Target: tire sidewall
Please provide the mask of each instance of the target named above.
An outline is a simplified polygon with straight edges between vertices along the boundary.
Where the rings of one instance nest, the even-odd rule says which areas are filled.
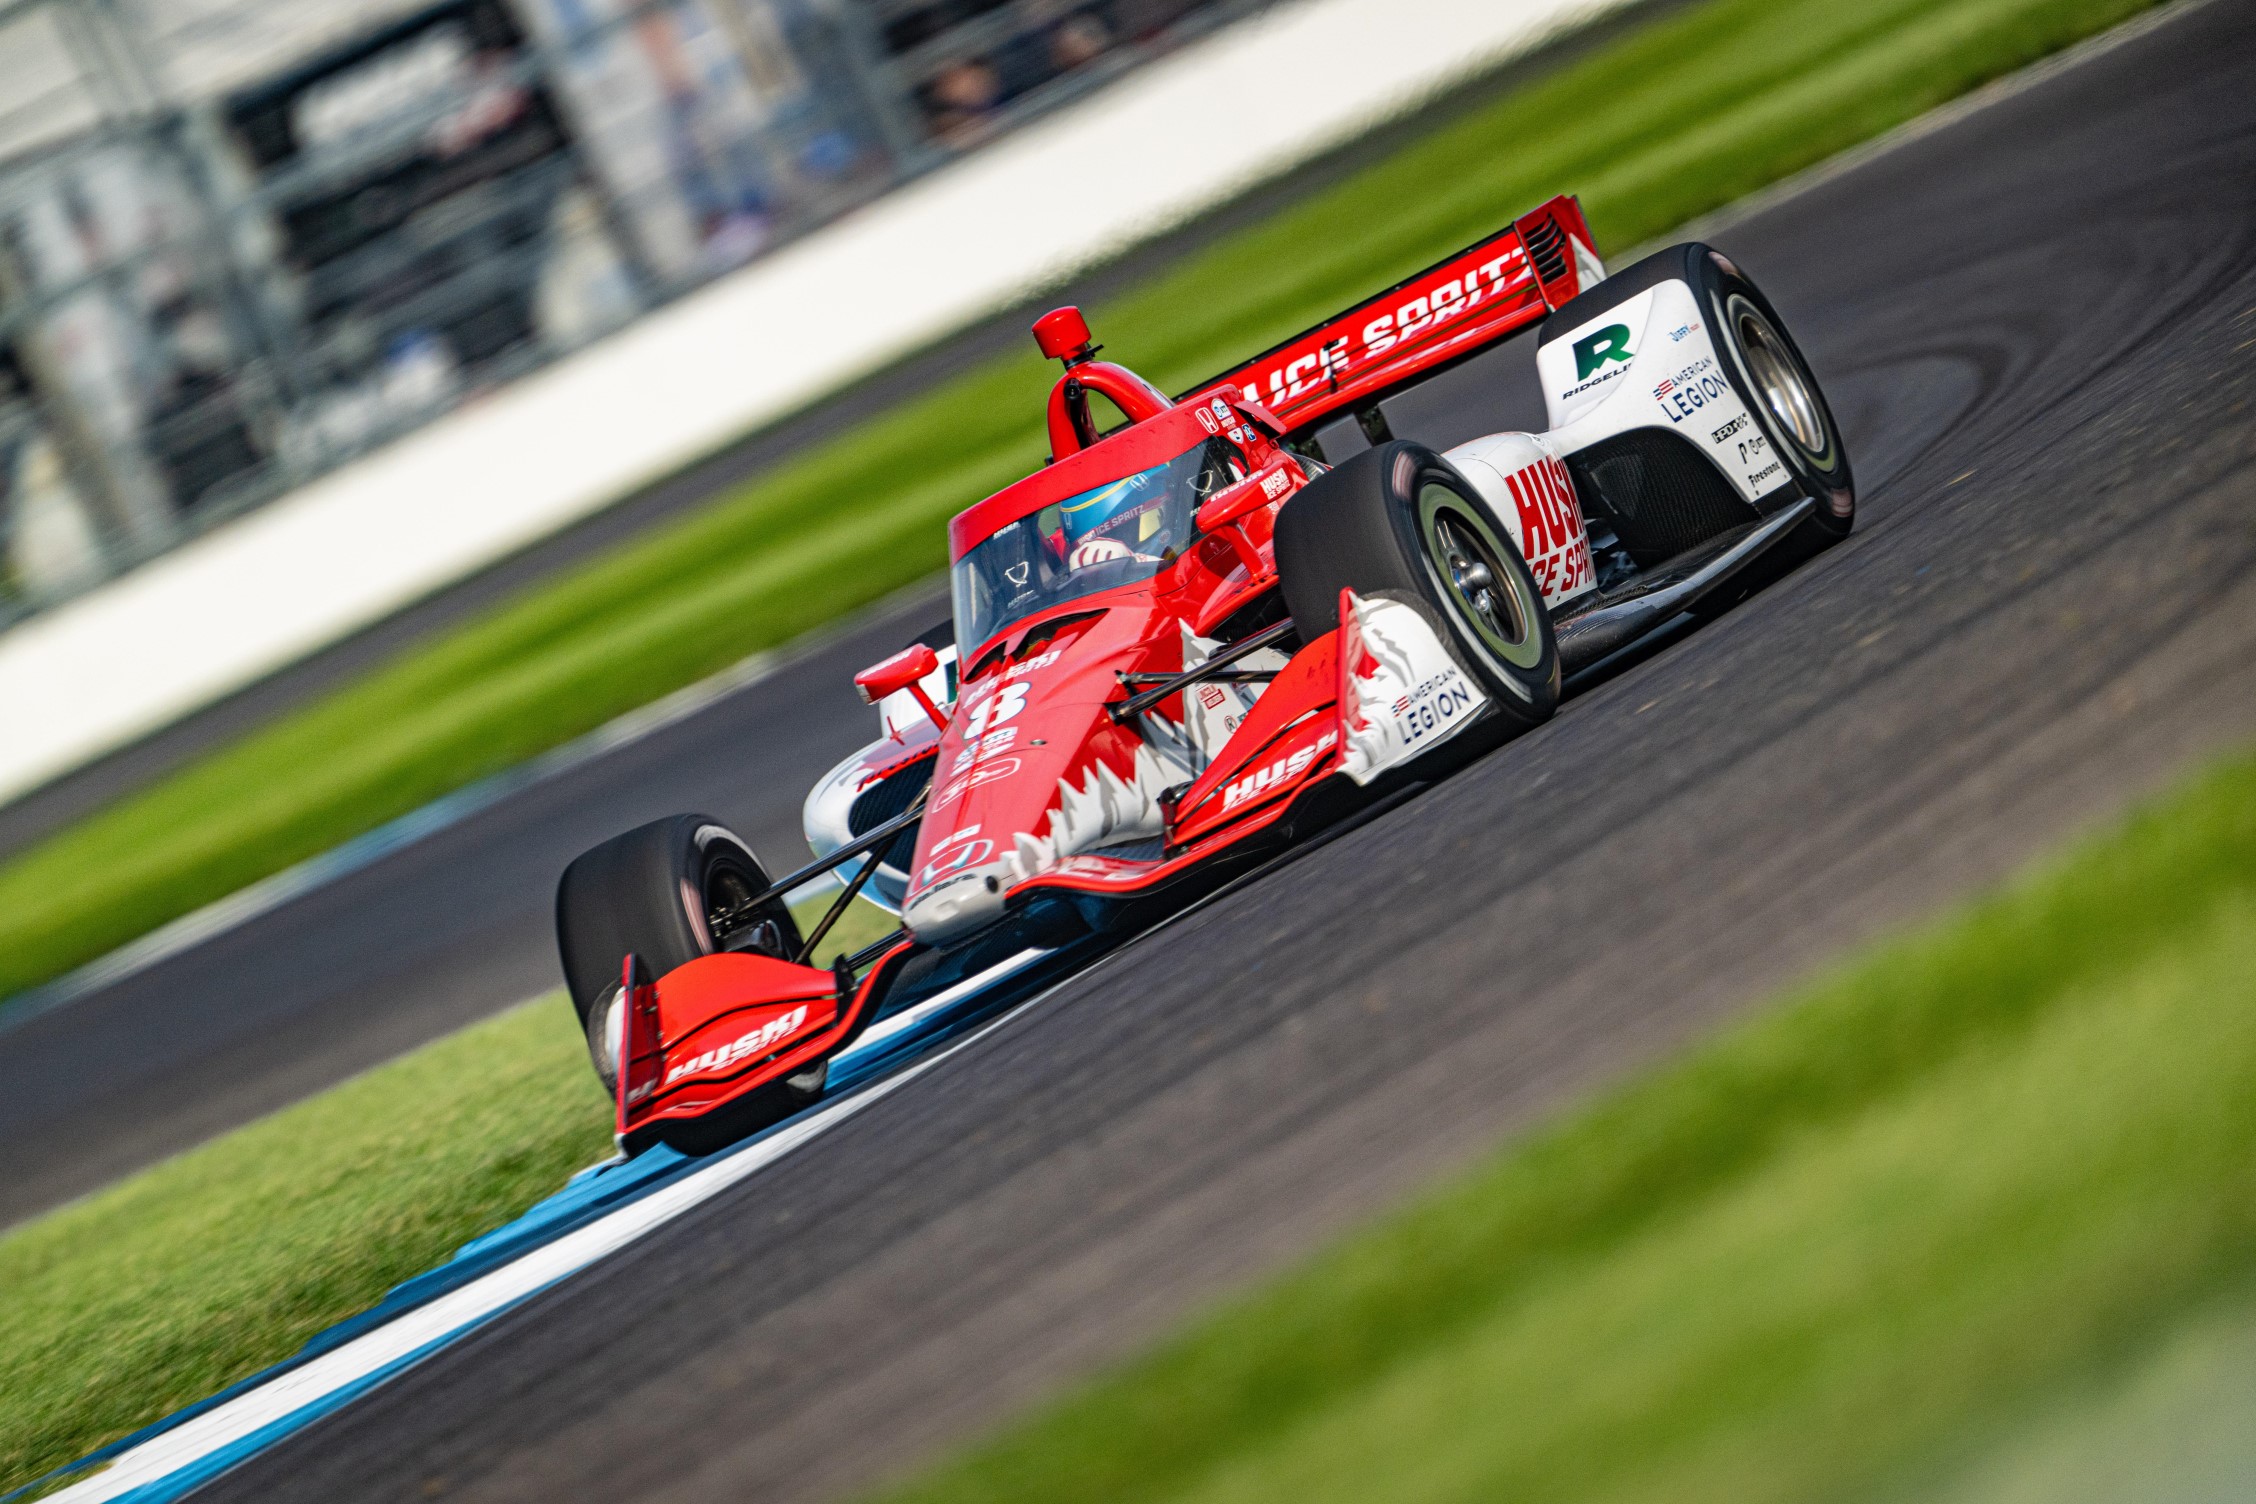
[[[1855,512],[1854,480],[1844,440],[1819,383],[1789,329],[1764,294],[1727,256],[1705,245],[1685,246],[1685,272],[1708,319],[1722,367],[1752,419],[1801,492],[1818,503],[1810,523],[1830,535],[1845,535],[1853,525]],[[1741,314],[1751,312],[1767,326],[1782,352],[1794,367],[1828,440],[1829,454],[1812,455],[1770,408],[1754,376],[1741,332]]]
[[[1507,715],[1516,719],[1542,719],[1557,703],[1560,675],[1558,656],[1547,608],[1520,551],[1469,482],[1441,456],[1420,446],[1406,444],[1400,461],[1389,467],[1390,477],[1408,477],[1407,494],[1389,497],[1397,529],[1423,573],[1420,606],[1462,668],[1476,677]],[[1488,643],[1447,580],[1435,533],[1436,516],[1446,509],[1473,524],[1507,577],[1499,583],[1511,594],[1529,629],[1525,652],[1504,655]]]
[[[1428,622],[1455,662],[1490,696],[1494,731],[1478,740],[1488,743],[1549,718],[1559,693],[1558,655],[1547,608],[1511,537],[1471,484],[1440,455],[1411,441],[1388,441],[1318,476],[1286,505],[1279,518],[1277,561],[1288,606],[1307,639],[1337,628],[1339,590],[1408,604]],[[1430,486],[1447,491],[1453,507],[1475,523],[1526,614],[1536,649],[1523,665],[1499,658],[1457,608],[1432,536]]]
[[[629,952],[639,956],[655,978],[718,947],[707,919],[703,898],[722,873],[730,874],[752,892],[768,886],[767,872],[749,846],[723,823],[702,814],[684,814],[649,823],[594,847],[570,864],[559,881],[555,908],[559,951],[569,991],[585,1028],[601,1000],[617,992],[620,963]],[[779,897],[762,909],[761,918],[776,924],[777,953],[795,953],[801,939],[787,907]]]

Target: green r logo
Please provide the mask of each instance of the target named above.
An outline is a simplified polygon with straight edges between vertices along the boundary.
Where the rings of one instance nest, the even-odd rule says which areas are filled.
[[[1609,360],[1630,361],[1632,356],[1628,346],[1632,333],[1627,325],[1611,325],[1573,344],[1577,364],[1576,380],[1586,380]]]

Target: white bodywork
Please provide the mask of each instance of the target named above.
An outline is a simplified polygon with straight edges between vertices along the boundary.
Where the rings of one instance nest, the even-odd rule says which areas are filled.
[[[1753,501],[1793,482],[1733,384],[1706,317],[1689,285],[1672,279],[1640,292],[1596,317],[1545,341],[1536,352],[1551,428],[1542,438],[1563,458],[1633,428],[1655,428],[1681,435],[1706,454],[1746,500]]]
[[[918,733],[931,724],[928,716],[911,692],[903,688],[876,703],[882,740],[842,761],[814,784],[803,805],[803,829],[814,857],[826,857],[851,840],[850,815],[854,803],[873,782],[870,755],[883,750],[884,741]],[[897,914],[906,891],[909,874],[881,863],[861,892],[871,903]],[[957,653],[953,645],[935,650],[940,665],[918,684],[945,713],[954,702]],[[852,880],[863,863],[851,861],[832,873],[832,888]],[[820,894],[825,889],[812,882],[797,892],[799,900]]]
[[[1447,451],[1445,456],[1476,489],[1497,523],[1521,552],[1548,606],[1555,609],[1596,587],[1585,523],[1572,482],[1559,453],[1547,437],[1509,431],[1481,438]]]
[[[1551,428],[1542,434],[1503,432],[1459,445],[1445,455],[1477,490],[1530,566],[1547,605],[1555,610],[1595,588],[1584,516],[1564,459],[1605,440],[1638,428],[1679,434],[1710,459],[1739,495],[1751,503],[1794,483],[1721,362],[1732,357],[1719,347],[1690,286],[1673,278],[1645,290],[1587,321],[1545,340],[1536,353]]]
[[[1349,593],[1342,616],[1338,649],[1341,661],[1339,718],[1346,740],[1339,771],[1360,785],[1409,762],[1459,733],[1489,702],[1489,696],[1461,670],[1428,621],[1411,606],[1381,597],[1368,599]]]

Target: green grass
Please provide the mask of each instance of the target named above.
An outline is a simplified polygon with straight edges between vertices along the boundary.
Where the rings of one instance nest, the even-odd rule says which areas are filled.
[[[2160,1346],[2185,1322],[2256,1291],[2256,759],[2226,766],[2008,892],[1857,961],[1667,1069],[1629,1086],[1032,1420],[885,1496],[894,1504],[1157,1501],[1675,1500],[1682,1504],[1923,1497],[2046,1405]]]
[[[612,1118],[562,994],[550,994],[448,1038],[0,1237],[0,1493],[262,1368],[560,1187],[570,1174],[609,1153]],[[893,929],[896,919],[857,901],[826,940],[821,954],[854,950]],[[811,927],[828,901],[797,905],[800,922]]]
[[[264,1367],[549,1193],[610,1150],[611,1117],[565,1003],[553,996],[507,1012],[0,1237],[0,1491],[21,1484]]]
[[[898,931],[899,917],[857,898],[823,939],[811,959],[814,964],[826,964],[835,956],[852,954]],[[804,935],[811,935],[835,897],[834,893],[792,905],[794,915]]]
[[[2256,1487],[2256,1297],[2206,1305],[2146,1351],[2041,1405],[1998,1440],[1954,1466],[1927,1470],[1914,1480],[1923,1504],[2113,1504],[2136,1499],[2142,1504],[2214,1504],[2248,1498]],[[1898,1491],[1907,1501],[1915,1490]]]
[[[809,453],[694,515],[531,591],[65,831],[0,868],[0,997],[51,978],[199,905],[915,580],[944,565],[943,518],[1039,463],[1045,371],[1030,345],[1021,355],[993,361]],[[2145,8],[2150,0],[1717,0],[1657,23],[1438,129],[1375,166],[1190,258],[1166,275],[1092,313],[1114,352],[1173,390],[1195,381],[1475,238],[1555,191],[1579,191],[1604,248],[1617,252]]]
[[[2256,1291],[2256,757],[2243,757],[2199,778],[1995,896],[1839,966],[1675,1064],[1636,1080],[1098,1384],[893,1495],[895,1503],[1271,1498],[1767,1500],[1859,1497],[1957,1462],[2048,1395],[2139,1351],[2213,1296]],[[546,1193],[605,1149],[609,1120],[561,1001],[549,998],[489,1021],[0,1238],[0,1489],[16,1485],[264,1366]]]

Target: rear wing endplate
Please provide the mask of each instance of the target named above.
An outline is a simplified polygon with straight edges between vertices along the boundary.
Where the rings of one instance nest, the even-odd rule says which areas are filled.
[[[1339,413],[1364,409],[1542,319],[1604,275],[1578,201],[1569,195],[1548,201],[1512,225],[1184,394],[1185,402],[1228,390],[1273,412],[1288,430],[1299,435]]]

